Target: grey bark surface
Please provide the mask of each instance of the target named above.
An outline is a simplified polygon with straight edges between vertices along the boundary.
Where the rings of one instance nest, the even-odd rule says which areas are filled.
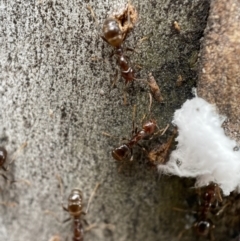
[[[111,56],[113,49],[100,39],[101,25],[105,18],[115,10],[126,5],[126,1],[40,1],[2,1],[0,7],[1,27],[0,67],[1,71],[0,82],[0,145],[7,148],[10,160],[24,142],[28,144],[17,156],[6,176],[15,180],[24,179],[32,184],[23,181],[10,185],[5,180],[1,180],[0,233],[1,240],[19,241],[34,240],[43,241],[57,235],[63,240],[70,240],[72,235],[71,222],[62,224],[45,211],[49,210],[61,220],[68,218],[68,214],[61,209],[62,199],[66,205],[68,195],[73,187],[83,190],[85,207],[97,181],[101,184],[92,202],[89,213],[85,217],[89,224],[95,223],[99,226],[85,234],[85,240],[149,240],[176,240],[179,233],[184,230],[185,225],[191,226],[192,220],[187,220],[184,213],[171,210],[175,207],[184,207],[186,190],[192,186],[192,182],[172,177],[160,177],[156,170],[149,167],[146,163],[146,157],[141,149],[136,147],[134,161],[123,166],[120,170],[111,156],[112,149],[120,144],[123,137],[129,138],[132,130],[132,106],[136,104],[137,113],[136,120],[139,126],[148,108],[148,87],[141,81],[135,81],[127,90],[127,105],[123,104],[123,94],[124,84],[121,79],[115,86],[111,86],[117,67],[115,58]],[[188,98],[192,96],[191,89],[196,83],[196,61],[202,34],[208,14],[209,2],[201,0],[164,0],[153,1],[132,1],[139,14],[138,23],[125,41],[126,46],[135,47],[135,52],[129,54],[131,62],[136,66],[136,77],[143,80],[151,70],[161,88],[164,99],[164,104],[153,103],[152,114],[161,129],[171,122],[173,112]],[[195,234],[189,230],[180,240],[194,240]],[[86,6],[92,6],[100,25],[97,25]],[[62,197],[56,175],[61,176],[64,184]],[[173,21],[178,21],[181,28],[180,34],[172,28]],[[179,75],[183,80],[182,86],[175,86]],[[101,224],[112,224],[116,229],[107,229]],[[159,137],[152,141],[160,143],[167,137]],[[118,138],[104,136],[101,132],[107,132]],[[141,43],[137,41],[147,36],[146,40]]]

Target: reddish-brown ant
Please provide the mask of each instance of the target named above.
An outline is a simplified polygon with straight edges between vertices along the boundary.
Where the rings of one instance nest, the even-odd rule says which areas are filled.
[[[199,209],[195,212],[194,210],[195,215],[194,216],[196,215],[196,220],[193,224],[192,227],[196,233],[197,235],[210,238],[210,240],[214,240],[213,234],[212,231],[215,227],[214,223],[212,221],[209,217],[211,213],[217,215],[221,212],[221,208],[220,211],[216,209],[218,205],[219,202],[222,202],[222,200],[219,186],[215,183],[211,183],[205,187],[201,188],[205,191],[201,194],[199,191],[200,198],[199,203]],[[178,236],[178,240],[180,240],[183,234],[183,233],[188,230],[183,230]],[[176,208],[173,209],[180,211],[184,211],[184,210]]]
[[[125,83],[131,82],[134,78],[134,72],[128,61],[124,55],[124,49],[122,45],[126,37],[128,32],[132,29],[136,21],[137,17],[137,13],[135,9],[134,9],[132,5],[128,4],[127,7],[122,14],[113,16],[106,19],[103,24],[103,36],[101,36],[108,44],[115,48],[115,53],[117,57],[117,61],[121,70],[121,74],[124,79],[125,79]]]
[[[83,229],[82,219],[81,216],[87,214],[90,204],[91,201],[94,195],[100,184],[101,183],[97,183],[95,188],[89,199],[86,211],[84,213],[83,208],[83,196],[82,192],[78,189],[73,189],[70,194],[68,198],[68,204],[67,208],[63,206],[62,206],[64,210],[68,212],[73,219],[74,223],[74,234],[72,240],[75,241],[83,241],[84,234]]]
[[[112,153],[113,158],[118,161],[123,161],[132,160],[133,154],[132,156],[133,150],[134,145],[139,145],[139,141],[143,140],[147,140],[151,139],[154,135],[158,133],[157,131],[156,133],[156,128],[158,128],[157,123],[154,119],[151,119],[146,122],[142,125],[142,129],[138,131],[137,128],[134,127],[135,109],[136,106],[134,106],[133,113],[133,123],[132,136],[130,140],[129,139],[127,143],[121,145],[113,150]],[[152,96],[149,92],[150,101],[149,110],[149,114],[150,116],[152,101]],[[145,119],[145,115],[143,119]]]
[[[75,241],[83,241],[83,226],[81,220],[81,215],[83,214],[87,214],[82,210],[83,206],[82,201],[83,197],[82,196],[82,192],[78,189],[73,189],[70,194],[68,198],[68,206],[66,209],[63,205],[63,209],[69,213],[72,217],[74,222],[74,235],[72,240]]]
[[[221,194],[220,193],[220,189],[218,185],[214,183],[210,183],[206,188],[206,191],[202,194],[200,202],[200,208],[198,213],[198,217],[197,221],[193,225],[195,229],[197,234],[201,236],[206,236],[210,234],[211,230],[215,227],[213,223],[209,217],[208,219],[209,212],[217,206],[218,202],[222,202]]]
[[[124,144],[120,145],[122,146],[116,148],[112,151],[112,155],[115,160],[120,161],[131,160],[132,156],[132,148],[136,145],[137,145],[140,140],[146,140],[151,138],[155,132],[157,125],[155,120],[149,120],[142,126],[142,130],[138,131],[129,141],[128,143]]]

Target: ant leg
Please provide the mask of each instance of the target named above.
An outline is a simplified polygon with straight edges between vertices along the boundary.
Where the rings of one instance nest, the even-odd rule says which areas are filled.
[[[127,106],[127,100],[126,91],[124,91],[123,94],[123,105],[126,106]]]
[[[134,48],[127,47],[125,48],[127,52],[128,51],[135,52]],[[124,57],[128,58],[130,57],[126,56]]]
[[[61,237],[57,234],[53,236],[47,241],[61,241]]]
[[[6,172],[9,171],[3,166],[0,167]]]
[[[149,92],[149,107],[148,112],[149,110],[149,117],[151,115],[152,101],[152,96]]]
[[[140,144],[138,143],[135,144],[140,148],[141,148],[141,150],[146,154],[144,155],[148,155],[149,151],[144,147]]]
[[[105,41],[105,42],[109,44],[106,38],[102,35],[99,36]]]
[[[6,174],[0,173],[1,176],[3,177],[4,180],[7,182],[9,182],[10,185],[11,185],[15,183],[19,182],[18,180],[11,180],[5,175]],[[8,173],[10,173],[9,171]],[[5,170],[5,169],[4,169]],[[20,181],[21,181],[21,180]]]
[[[136,111],[136,105],[133,106],[132,121],[132,138],[134,134],[135,135],[138,131],[138,129],[139,128],[135,127],[135,123]]]
[[[130,23],[130,12],[129,7],[131,3],[131,2],[132,1],[128,0],[127,7],[127,13],[128,17],[127,15],[128,19],[128,26]]]
[[[57,222],[62,223],[58,217],[54,212],[49,210],[45,210],[44,213],[44,214],[49,215],[51,215]]]
[[[88,227],[84,229],[84,232],[88,232],[93,229],[96,228],[107,229],[113,231],[115,230],[115,225],[111,224],[101,223],[103,224],[97,224],[93,223],[95,224],[88,225]]]
[[[145,115],[142,117],[141,121],[142,127],[145,119],[149,119],[151,115],[152,100],[152,95],[149,93],[148,92],[149,96],[149,101],[148,114],[143,114]]]
[[[209,235],[210,241],[215,241],[215,238],[212,230],[211,229]],[[215,228],[214,224],[212,228],[212,229]]]
[[[63,182],[61,176],[58,174],[56,174],[56,178],[58,182],[58,185],[60,189],[60,193],[62,201],[61,200],[61,205],[63,210],[69,213],[69,212],[68,208],[65,207],[63,203]],[[65,220],[61,223],[64,223],[71,219],[72,218],[69,218]],[[55,217],[55,219],[59,220],[59,219]],[[50,211],[48,212],[52,213],[52,211]]]
[[[224,211],[227,206],[231,205],[231,202],[226,203],[223,207],[222,205],[221,209],[214,215],[218,216]]]
[[[4,205],[3,206],[11,208],[12,207],[16,207],[18,204],[15,202],[0,202],[0,205]]]
[[[60,189],[60,194],[62,198],[63,196],[63,182],[61,176],[58,174],[56,174],[56,178],[58,182],[58,185]]]
[[[219,186],[217,185],[216,189],[217,199],[220,203],[221,202],[223,201],[221,193],[221,190]]]
[[[61,222],[64,223],[68,222],[73,218],[70,217],[68,218],[67,218]]]
[[[146,150],[141,144],[137,143],[136,144],[137,146],[146,151]]]
[[[88,227],[84,229],[84,232],[89,232],[90,230],[95,228],[99,226],[97,224],[93,224],[89,225],[90,224],[87,225]],[[83,219],[83,221],[84,221],[84,220]],[[85,221],[86,221],[86,220],[85,219]]]
[[[87,208],[85,212],[86,215],[88,213],[91,202],[96,192],[100,185],[100,183],[96,183],[96,185],[93,191],[90,196],[89,200],[88,201]]]
[[[5,181],[9,181],[9,178],[5,175],[2,173],[0,173],[0,174],[4,179]]]
[[[2,166],[3,170],[8,171],[9,169],[9,167],[15,160],[20,154],[21,151],[27,146],[27,142],[24,142],[16,151],[13,155],[7,167],[5,167],[7,168],[3,167]]]
[[[131,147],[131,155],[130,162],[134,161],[133,160],[133,149]]]
[[[103,132],[101,132],[102,134],[102,135],[112,138],[121,140],[119,139],[121,138],[111,135],[110,133],[106,132],[101,131]]]
[[[122,89],[123,93],[123,101],[124,99],[123,105],[125,106],[129,105],[127,102],[127,93],[130,86],[130,83],[127,81],[125,81],[125,84]]]
[[[180,241],[182,237],[185,232],[189,231],[190,228],[187,228],[186,230],[186,228],[180,232],[177,237],[177,241],[178,239]]]
[[[65,207],[63,203],[61,204],[64,211],[69,212],[68,208]]]
[[[148,112],[148,116],[147,114],[148,119],[152,119],[151,118],[152,113],[151,112],[152,108],[153,98],[152,94],[150,92],[148,93],[149,97],[149,103]]]
[[[98,20],[97,19],[95,13],[90,5],[87,5],[86,7],[87,9],[90,13],[95,22],[97,27],[99,26]]]
[[[170,125],[168,123],[164,129],[160,129],[158,125],[156,125],[156,126],[158,130],[157,132],[153,134],[152,138],[155,136],[160,134],[160,136],[164,135],[168,129]]]
[[[184,229],[178,234],[177,239],[178,240],[180,241],[184,233],[190,230],[190,228],[186,228]],[[189,212],[188,210],[180,209],[182,208],[173,207],[172,210],[183,212]],[[192,211],[190,212],[194,213],[196,213],[198,212]]]
[[[116,68],[116,73],[115,73],[113,82],[112,83],[111,87],[112,89],[115,85],[116,87],[116,84],[118,80],[118,71]]]

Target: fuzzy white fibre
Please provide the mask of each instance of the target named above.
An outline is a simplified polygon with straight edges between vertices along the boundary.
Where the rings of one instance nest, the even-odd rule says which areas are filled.
[[[196,98],[186,101],[183,105],[181,109],[177,110],[174,114],[173,124],[177,126],[179,134],[177,138],[178,144],[176,150],[172,152],[170,159],[167,164],[158,166],[159,171],[166,174],[173,174],[182,177],[197,177],[196,187],[207,185],[210,182],[215,182],[221,187],[224,195],[229,195],[230,192],[236,189],[240,190],[240,151],[234,151],[234,149],[237,145],[235,141],[230,139],[226,136],[222,127],[221,126],[225,118],[217,113],[215,106],[208,103],[208,102],[201,98],[196,97]]]

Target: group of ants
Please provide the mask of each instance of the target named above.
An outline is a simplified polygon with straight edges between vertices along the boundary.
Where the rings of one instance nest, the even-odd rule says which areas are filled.
[[[134,71],[126,57],[124,55],[124,49],[123,44],[129,31],[133,28],[136,17],[136,11],[132,5],[128,4],[126,8],[122,14],[109,17],[103,23],[103,31],[102,39],[115,49],[115,55],[117,59],[117,62],[121,71],[121,76],[127,84],[136,79],[135,78]],[[209,217],[208,217],[222,200],[221,198],[220,189],[217,184],[211,183],[206,187],[204,192],[200,196],[199,209],[197,213],[197,218],[193,226],[197,234],[201,236],[209,236],[212,230],[215,226]],[[142,129],[134,133],[128,142],[119,146],[112,151],[112,155],[115,160],[119,162],[123,162],[131,160],[133,155],[132,152],[134,146],[139,144],[140,140],[149,140],[156,132],[157,124],[154,119],[151,119],[142,125]],[[68,198],[68,206],[62,208],[69,213],[73,220],[73,234],[72,241],[83,241],[84,236],[82,218],[88,211],[83,212],[83,197],[82,192],[78,189],[73,189]],[[154,165],[163,164],[169,157],[172,144],[174,141],[178,130],[175,128],[171,137],[167,140],[168,141],[157,148],[149,152],[148,157],[150,162]],[[149,74],[148,82],[151,93],[155,100],[161,102],[162,100],[162,96],[159,88],[153,76]],[[8,171],[5,165],[7,158],[7,152],[4,147],[0,147],[0,168],[6,172]],[[1,173],[4,179],[8,179],[4,173]],[[179,234],[179,238],[183,235],[181,234]],[[90,197],[88,204],[90,203]]]
[[[101,36],[109,45],[115,48],[115,55],[121,72],[121,76],[125,81],[125,85],[136,79],[134,75],[134,71],[129,62],[124,55],[124,50],[123,43],[129,31],[133,28],[135,19],[135,9],[129,4],[124,13],[106,19],[103,25],[103,36]],[[212,232],[211,232],[215,226],[209,216],[210,213],[216,213],[216,208],[222,201],[221,192],[219,186],[214,183],[210,183],[199,196],[200,196],[199,203],[199,209],[197,213],[197,217],[193,227],[199,236],[207,236],[213,239]],[[156,132],[157,124],[154,119],[150,119],[142,125],[142,129],[138,131],[133,130],[132,137],[125,143],[116,148],[112,151],[112,155],[115,160],[122,163],[133,159],[133,147],[140,144],[138,143],[142,140],[150,140]],[[170,153],[177,134],[177,128],[174,128],[173,133],[166,142],[147,152],[148,153],[147,157],[150,164],[155,166],[166,163],[169,158]],[[151,95],[158,102],[162,102],[163,99],[158,85],[152,74],[150,72],[149,74],[147,82],[150,88]],[[165,133],[167,127],[163,129],[161,134]],[[183,231],[178,236],[179,240],[181,238]]]

